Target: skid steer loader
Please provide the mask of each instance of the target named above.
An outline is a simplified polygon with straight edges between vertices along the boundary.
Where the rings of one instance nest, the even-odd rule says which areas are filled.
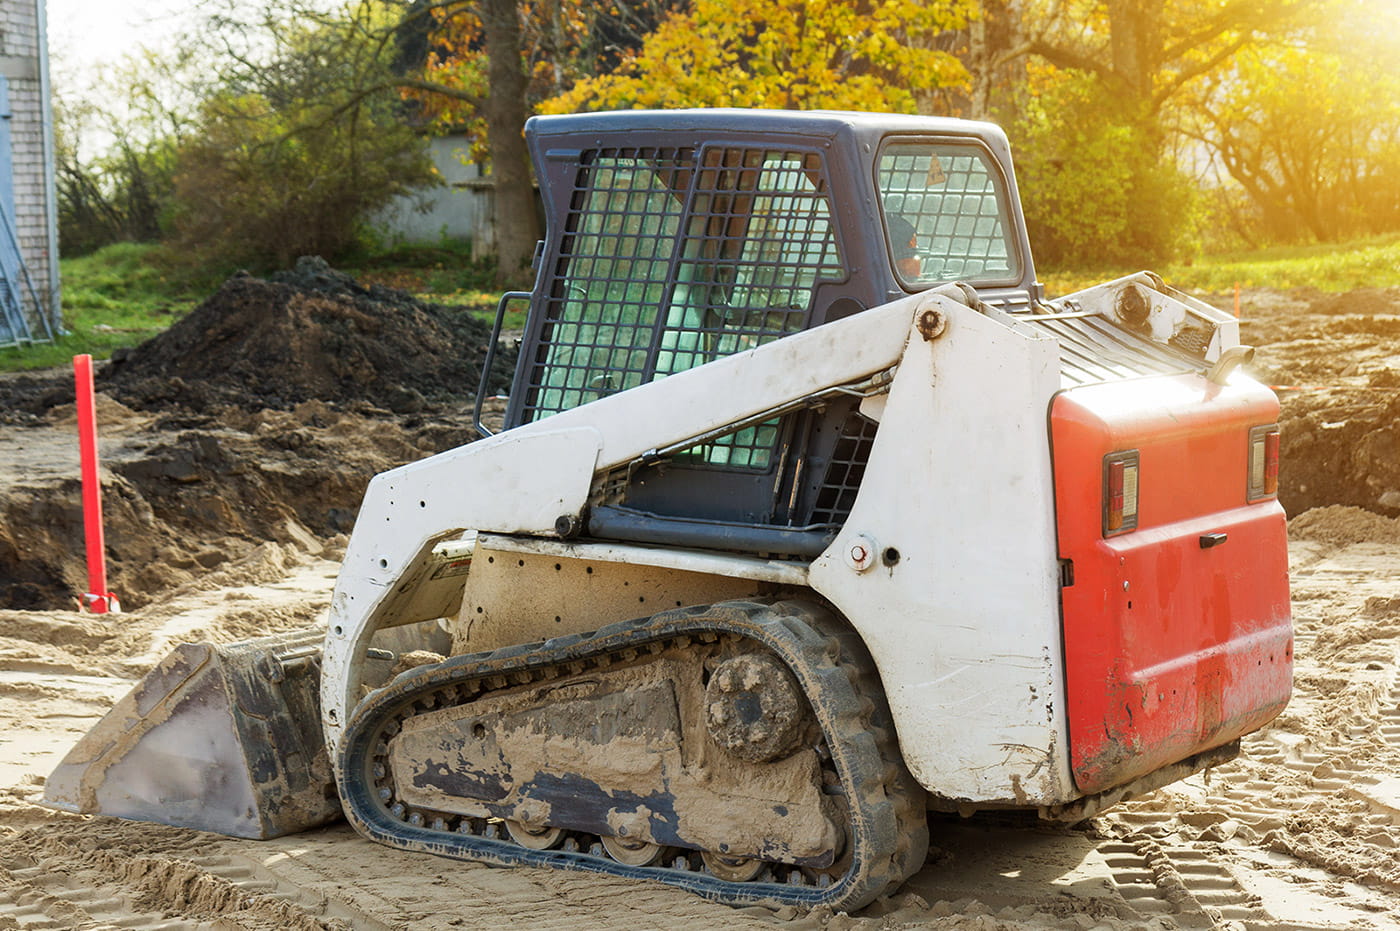
[[[923,864],[928,812],[1014,808],[1069,822],[1234,756],[1241,738],[1280,712],[1291,691],[1292,639],[1283,514],[1277,500],[1278,402],[1243,370],[1236,320],[1141,273],[1047,302],[1036,281],[1005,135],[987,123],[890,115],[709,110],[536,117],[526,128],[548,220],[519,359],[501,433],[380,475],[367,488],[322,631],[227,647],[182,646],[74,748],[46,785],[49,804],[261,838],[304,829],[340,814],[379,843],[451,857],[653,878],[726,903],[856,908],[897,885]],[[395,661],[417,649],[442,655],[390,678]]]

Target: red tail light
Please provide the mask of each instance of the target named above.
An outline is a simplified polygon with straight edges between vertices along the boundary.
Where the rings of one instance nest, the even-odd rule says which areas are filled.
[[[1274,424],[1251,428],[1249,436],[1249,467],[1247,500],[1252,502],[1277,496],[1278,485],[1280,435],[1279,426]]]
[[[1103,489],[1103,535],[1108,536],[1133,530],[1137,527],[1139,458],[1137,450],[1111,453],[1104,458]]]

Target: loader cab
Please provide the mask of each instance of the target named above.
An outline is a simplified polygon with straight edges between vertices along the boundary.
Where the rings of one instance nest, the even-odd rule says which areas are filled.
[[[1004,134],[990,123],[877,114],[727,110],[604,113],[534,118],[525,127],[546,210],[546,235],[505,426],[525,424],[943,283],[966,280],[988,301],[1011,307],[1029,305],[1035,279]],[[824,550],[850,510],[876,427],[850,398],[723,430],[607,478],[594,487],[586,532],[597,537],[807,557]]]

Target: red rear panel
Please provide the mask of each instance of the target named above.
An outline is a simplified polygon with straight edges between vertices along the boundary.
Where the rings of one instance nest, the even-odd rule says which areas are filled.
[[[1280,712],[1291,694],[1292,630],[1288,588],[1285,517],[1274,498],[1249,504],[1249,428],[1277,423],[1279,404],[1269,389],[1243,378],[1221,389],[1192,374],[1149,378],[1076,388],[1059,394],[1051,407],[1060,556],[1072,562],[1073,582],[1062,590],[1067,696],[1072,765],[1078,788],[1087,794],[1110,788],[1255,730]],[[1137,526],[1105,537],[1105,456],[1133,449],[1139,454]]]

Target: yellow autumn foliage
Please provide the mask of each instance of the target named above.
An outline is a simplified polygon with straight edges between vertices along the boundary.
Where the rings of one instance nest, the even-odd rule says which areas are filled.
[[[977,8],[971,0],[894,0],[873,3],[844,0],[696,0],[689,12],[669,17],[615,72],[581,80],[573,88],[542,103],[541,113],[630,108],[716,107],[831,109],[914,112],[917,92],[965,86],[969,75],[957,57],[934,46],[938,35],[965,27]]]

